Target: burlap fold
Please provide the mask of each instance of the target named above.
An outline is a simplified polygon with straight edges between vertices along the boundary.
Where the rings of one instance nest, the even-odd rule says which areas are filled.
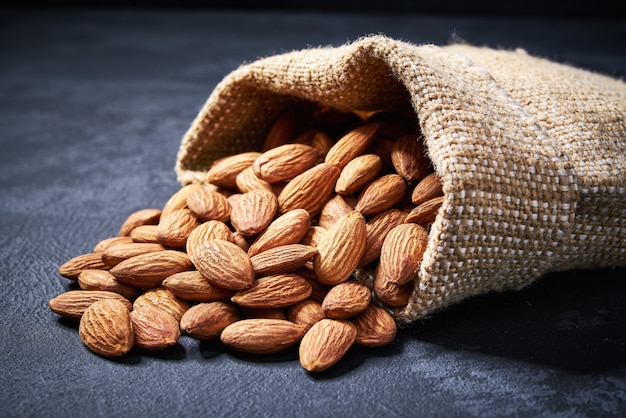
[[[409,305],[392,311],[398,322],[411,322],[470,296],[524,287],[548,272],[574,269],[626,265],[626,83],[612,78],[528,55],[523,50],[509,51],[462,45],[415,45],[381,36],[370,36],[339,47],[312,48],[259,59],[228,74],[214,90],[182,140],[175,171],[181,184],[204,181],[211,162],[219,156],[259,149],[270,126],[281,111],[297,102],[312,101],[343,110],[402,110],[411,107],[417,116],[429,156],[444,185],[445,199],[430,234],[429,242]]]

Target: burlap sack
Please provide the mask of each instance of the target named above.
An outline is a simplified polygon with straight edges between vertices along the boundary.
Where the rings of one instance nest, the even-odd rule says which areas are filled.
[[[219,156],[258,149],[277,114],[297,101],[313,101],[344,110],[406,109],[411,106],[418,118],[429,156],[444,185],[445,199],[430,234],[430,238],[409,305],[392,311],[399,323],[411,322],[468,297],[489,292],[523,288],[547,272],[626,265],[626,84],[608,77],[530,56],[522,50],[508,51],[462,45],[445,46],[417,45],[373,35],[339,47],[313,48],[260,59],[233,71],[217,86],[182,141],[176,167],[180,183],[203,181],[211,162]]]

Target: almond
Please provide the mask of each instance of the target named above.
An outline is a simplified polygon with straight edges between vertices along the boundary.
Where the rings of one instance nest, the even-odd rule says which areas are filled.
[[[306,330],[310,329],[312,325],[325,318],[324,312],[321,304],[311,299],[308,299],[289,307],[287,311],[287,318],[291,321],[302,326]]]
[[[150,208],[137,211],[128,216],[122,225],[119,232],[119,236],[130,236],[131,231],[138,226],[145,225],[156,225],[159,221],[161,214],[161,210],[157,209]]]
[[[327,229],[322,227],[318,225],[310,226],[305,235],[300,242],[301,244],[316,247],[321,238],[327,231]]]
[[[228,222],[230,218],[231,207],[226,196],[207,187],[201,187],[195,189],[188,194],[186,202],[189,209],[199,220],[204,221],[215,220],[224,222]]]
[[[322,306],[324,314],[327,318],[338,319],[346,319],[352,317],[365,310],[371,301],[371,292],[364,284],[351,281],[338,284],[330,289],[322,302]]]
[[[132,243],[133,241],[130,236],[117,236],[113,237],[110,237],[102,240],[97,243],[93,250],[94,253],[101,253],[105,251],[109,247],[116,244],[121,243]]]
[[[419,224],[426,227],[433,223],[435,220],[440,208],[443,203],[444,197],[440,196],[429,200],[412,209],[408,214],[404,222],[410,223],[414,223]]]
[[[180,323],[180,328],[184,334],[198,340],[211,340],[219,337],[224,328],[233,323],[240,320],[240,315],[236,306],[230,302],[216,301],[215,302],[201,303],[191,307],[182,317]]]
[[[87,348],[98,355],[105,357],[118,357],[126,354],[132,349],[134,342],[134,334],[132,324],[130,318],[130,311],[128,307],[124,302],[114,299],[102,299],[91,304],[85,311],[81,318],[79,325],[79,334],[80,338]]]
[[[361,212],[353,211],[336,222],[326,233],[321,239],[317,246],[317,253],[314,258],[313,263],[314,270],[318,280],[322,283],[326,284],[333,285],[346,281],[350,276],[356,267],[364,252],[366,243],[366,222]]]
[[[407,305],[414,287],[413,283],[408,283],[401,285],[394,281],[384,274],[379,265],[375,271],[373,285],[374,293],[379,300],[386,305],[394,307],[402,307]]]
[[[78,277],[78,285],[83,290],[93,290],[115,292],[130,300],[135,299],[139,294],[138,289],[118,282],[110,272],[103,270],[89,269],[81,272]]]
[[[149,290],[137,297],[133,303],[133,309],[138,309],[143,307],[146,305],[154,306],[163,310],[179,321],[183,315],[190,307],[189,303],[185,300],[177,296],[172,292],[164,287],[160,287]]]
[[[231,301],[241,306],[253,308],[278,308],[292,305],[306,299],[310,296],[312,289],[308,281],[298,275],[285,273],[262,277],[256,280],[249,289],[239,291],[232,296]]]
[[[293,346],[299,342],[304,334],[304,328],[299,325],[287,320],[258,318],[240,320],[225,327],[220,335],[220,339],[228,348],[238,351],[259,354],[269,354],[283,351]]]
[[[272,248],[283,245],[299,243],[306,233],[311,225],[311,219],[309,213],[304,209],[295,209],[278,217],[270,223],[266,230],[259,235],[249,247],[248,254],[252,256]]]
[[[66,278],[75,280],[82,271],[89,269],[109,270],[109,267],[102,262],[101,255],[100,253],[87,253],[72,258],[61,265],[58,269],[60,275]]]
[[[396,226],[404,222],[406,217],[406,213],[398,209],[393,208],[382,212],[372,218],[367,222],[366,227],[367,232],[366,239],[366,249],[357,266],[362,267],[372,262],[378,258],[385,238],[390,230]]]
[[[292,143],[279,146],[266,151],[257,158],[252,165],[254,173],[257,177],[270,183],[287,181],[306,171],[315,165],[319,157],[318,151],[311,146],[302,144]]]
[[[134,334],[134,347],[147,350],[162,350],[177,344],[181,334],[178,321],[171,315],[167,312],[155,306],[145,304],[135,308],[130,314],[130,317]]]
[[[366,215],[375,215],[393,207],[402,200],[407,190],[407,186],[403,178],[397,174],[387,174],[374,180],[365,187],[358,197],[355,209]]]
[[[410,223],[397,225],[388,233],[384,240],[381,250],[379,268],[384,275],[391,281],[399,285],[403,285],[412,281],[416,278],[422,258],[428,243],[428,233],[421,225]]]
[[[356,327],[351,323],[344,320],[326,319],[322,319],[311,327],[302,338],[299,349],[299,359],[303,368],[310,372],[320,372],[326,370],[339,362],[353,345],[356,338]]]
[[[287,183],[278,196],[278,210],[280,214],[296,209],[304,209],[308,211],[311,217],[316,216],[333,193],[336,181],[340,173],[340,169],[335,165],[328,163],[320,163],[297,176]]]
[[[133,242],[142,243],[159,243],[159,240],[157,231],[158,225],[143,225],[139,226],[132,230],[130,236]]]
[[[195,248],[210,240],[214,240],[217,239],[232,242],[234,242],[234,235],[227,225],[223,222],[215,220],[207,221],[201,224],[192,231],[189,236],[186,243],[187,253],[195,253]]]
[[[162,286],[167,289],[180,298],[191,301],[208,302],[223,300],[230,300],[235,291],[222,288],[211,283],[205,279],[199,271],[186,271],[171,275],[162,282]]]
[[[354,210],[354,206],[350,205],[345,197],[340,195],[335,195],[329,199],[323,207],[319,215],[318,225],[322,227],[328,229],[341,218]]]
[[[395,338],[397,331],[397,325],[393,317],[382,308],[376,305],[370,304],[367,309],[351,319],[357,330],[355,343],[367,347],[377,347],[390,344]]]
[[[187,198],[189,194],[193,191],[202,187],[204,187],[198,184],[189,184],[182,187],[171,196],[165,204],[162,210],[161,217],[167,216],[170,212],[177,210],[187,208]]]
[[[172,248],[183,248],[191,232],[200,224],[197,217],[195,215],[190,209],[185,208],[172,211],[162,217],[157,227],[157,240],[163,245]]]
[[[249,257],[244,250],[232,242],[217,239],[203,242],[199,245],[188,248],[188,253],[190,258],[198,271],[210,282],[215,285],[226,289],[235,290],[240,290],[249,288],[252,284],[254,280],[254,272],[252,264]]]
[[[286,311],[282,308],[254,308],[242,306],[237,307],[242,313],[243,317],[247,319],[254,318],[279,319],[287,320]]]
[[[117,280],[128,285],[139,288],[153,288],[161,286],[162,281],[169,276],[178,272],[190,270],[192,266],[191,262],[187,254],[183,252],[174,250],[161,251],[143,254],[135,256],[123,261],[115,266],[110,271]]]
[[[412,192],[411,199],[412,203],[416,205],[420,205],[425,202],[434,198],[439,197],[444,195],[442,188],[442,183],[437,174],[433,172],[428,175],[421,180],[415,187]]]
[[[231,216],[231,223],[233,227],[243,235],[248,237],[257,235],[266,229],[273,220],[278,207],[277,197],[272,193],[261,189],[257,189],[242,194],[236,201],[232,207]]]
[[[376,178],[382,169],[383,165],[381,157],[375,154],[365,154],[355,158],[346,164],[342,170],[335,186],[335,192],[341,195],[357,194],[371,181]]]
[[[239,173],[236,178],[236,184],[239,192],[244,193],[252,190],[261,189],[266,190],[273,193],[274,189],[270,183],[264,180],[257,177],[252,166],[250,166]]]
[[[303,266],[307,261],[311,260],[317,251],[314,247],[301,244],[290,244],[276,247],[275,247],[251,257],[251,260],[256,276],[270,275],[280,273],[289,273]]]
[[[136,243],[123,243],[110,246],[103,252],[101,258],[104,264],[110,267],[113,267],[123,261],[134,256],[151,252],[160,251],[164,251],[165,249],[161,244],[153,243]]]
[[[55,313],[65,318],[76,320],[80,319],[86,309],[95,302],[104,299],[114,299],[120,301],[125,304],[129,310],[133,307],[129,300],[117,293],[109,291],[85,290],[70,290],[58,295],[49,301],[49,308]]]
[[[325,162],[333,164],[341,170],[352,160],[366,151],[369,147],[379,128],[379,124],[375,123],[371,123],[358,126],[340,138],[327,153],[325,158]]]
[[[271,126],[264,140],[262,148],[263,152],[284,144],[290,141],[294,137],[296,129],[296,119],[295,114],[290,108],[282,112],[276,119]]]
[[[293,141],[295,143],[299,143],[311,146],[312,147],[317,150],[319,158],[317,162],[322,162],[330,149],[334,144],[333,140],[331,139],[329,135],[322,131],[313,130],[309,130],[297,136]]]
[[[252,165],[255,160],[262,154],[258,152],[245,152],[242,153],[220,158],[213,163],[207,174],[207,178],[209,182],[220,187],[231,189],[237,189],[236,178],[239,173]]]
[[[397,173],[409,182],[417,182],[424,178],[432,169],[430,161],[426,155],[423,143],[423,137],[418,134],[410,134],[399,137],[395,142],[391,151],[391,159]]]

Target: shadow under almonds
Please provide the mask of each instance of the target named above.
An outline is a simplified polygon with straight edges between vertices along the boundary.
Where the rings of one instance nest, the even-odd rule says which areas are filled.
[[[546,275],[530,286],[522,290],[475,297],[435,314],[431,317],[410,325],[399,332],[400,339],[411,339],[425,341],[453,349],[511,358],[583,373],[599,371],[626,364],[626,268],[614,269],[580,270]]]

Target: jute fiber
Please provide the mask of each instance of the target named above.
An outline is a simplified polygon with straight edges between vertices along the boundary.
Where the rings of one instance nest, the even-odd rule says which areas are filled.
[[[445,199],[430,234],[429,242],[408,306],[391,310],[398,323],[414,321],[463,299],[488,292],[523,288],[548,272],[626,265],[626,85],[620,80],[532,56],[521,50],[511,51],[464,45],[416,45],[382,36],[371,36],[337,47],[312,48],[259,59],[228,74],[214,90],[181,142],[176,168],[180,183],[203,182],[212,161],[221,156],[259,149],[272,122],[282,110],[299,102],[312,101],[343,110],[413,109],[418,118],[428,154],[443,183]]]

